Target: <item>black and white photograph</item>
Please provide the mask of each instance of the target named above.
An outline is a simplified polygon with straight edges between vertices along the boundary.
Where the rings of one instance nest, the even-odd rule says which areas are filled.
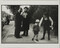
[[[16,44],[58,44],[58,40],[59,42],[58,38],[59,40],[58,35],[59,35],[58,28],[58,5],[1,5],[1,43],[4,44],[13,44],[11,43]]]

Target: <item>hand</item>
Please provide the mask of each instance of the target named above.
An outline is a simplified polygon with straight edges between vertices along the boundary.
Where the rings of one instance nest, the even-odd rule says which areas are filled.
[[[23,26],[22,24],[21,27]]]
[[[53,31],[53,26],[51,26],[50,27]]]

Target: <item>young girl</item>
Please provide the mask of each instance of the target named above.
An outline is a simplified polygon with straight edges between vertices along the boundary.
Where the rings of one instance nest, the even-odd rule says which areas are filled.
[[[35,38],[36,36],[36,41],[38,41],[38,37],[39,29],[39,19],[36,19],[35,23],[33,27],[33,31],[34,35],[32,39],[32,42]]]

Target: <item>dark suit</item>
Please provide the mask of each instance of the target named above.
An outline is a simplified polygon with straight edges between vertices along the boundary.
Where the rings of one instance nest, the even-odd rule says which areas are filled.
[[[45,38],[46,30],[48,31],[48,39],[50,39],[50,30],[51,28],[50,27],[51,23],[48,17],[48,20],[44,20],[43,18],[43,25],[44,29],[43,38]]]
[[[29,19],[30,21],[29,16],[28,14],[26,17],[26,18],[23,19],[23,25],[24,35],[28,36],[29,24]],[[27,14],[29,13],[27,12],[26,12]]]

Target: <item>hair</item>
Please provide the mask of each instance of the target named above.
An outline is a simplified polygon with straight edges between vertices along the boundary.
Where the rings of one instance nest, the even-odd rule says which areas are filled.
[[[28,9],[28,7],[24,7],[25,10],[25,8]]]
[[[46,15],[44,16],[49,17],[49,13],[47,12],[43,13],[43,15]]]

